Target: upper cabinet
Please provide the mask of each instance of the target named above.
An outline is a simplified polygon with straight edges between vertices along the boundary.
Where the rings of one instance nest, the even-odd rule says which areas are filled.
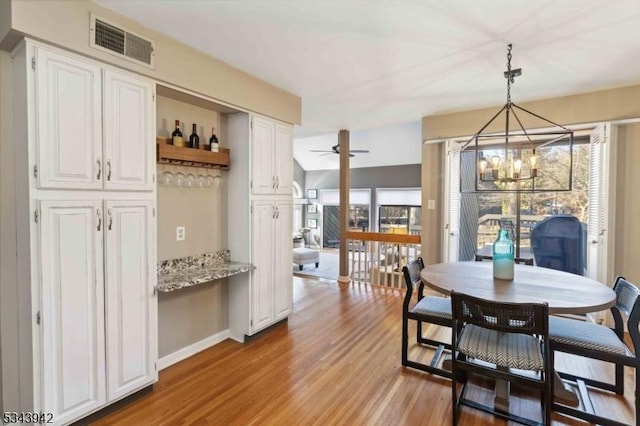
[[[122,190],[151,190],[154,184],[153,177],[155,167],[155,141],[153,95],[153,86],[150,82],[105,69],[104,74],[104,91],[103,95],[104,107],[104,175],[105,189]]]
[[[261,117],[253,116],[252,121],[251,153],[252,157],[252,193],[258,195],[280,194],[285,195],[292,194],[293,167],[292,146],[292,127]]]
[[[46,189],[153,190],[155,140],[153,130],[155,110],[153,104],[153,84],[142,78],[125,73],[103,70],[96,65],[38,47],[35,51],[35,66],[36,128],[36,174],[38,187]]]
[[[42,188],[102,189],[102,139],[101,110],[102,104],[101,71],[99,67],[38,48],[35,57],[36,75],[35,79],[36,135],[37,144],[36,159],[38,186]]]

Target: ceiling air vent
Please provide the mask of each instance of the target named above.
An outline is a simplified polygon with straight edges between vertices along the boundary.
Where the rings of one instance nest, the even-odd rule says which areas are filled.
[[[153,68],[154,50],[154,45],[153,41],[141,37],[125,29],[112,24],[95,16],[91,16],[90,36],[91,46],[131,61]]]

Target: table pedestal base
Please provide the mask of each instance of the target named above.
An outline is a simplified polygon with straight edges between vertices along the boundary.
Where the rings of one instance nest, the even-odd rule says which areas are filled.
[[[555,401],[564,405],[573,406],[579,406],[579,399],[576,393],[564,384],[558,373],[554,371],[554,377],[553,396]],[[505,380],[496,380],[495,386],[494,405],[494,409],[506,412],[509,412],[510,382]],[[446,357],[443,362],[443,369],[451,371],[452,364],[451,357]]]
[[[496,380],[495,384],[494,393],[494,409],[500,411],[507,413],[509,413],[509,404],[510,386],[510,382],[506,380]],[[498,367],[499,370],[506,371],[509,369],[505,367]]]
[[[554,371],[554,378],[553,397],[555,401],[564,405],[573,406],[579,406],[579,399],[576,393],[566,386],[563,382],[558,373]],[[506,412],[509,412],[510,382],[505,380],[496,380],[495,386],[494,405],[494,409]],[[507,369],[500,367],[500,369]]]

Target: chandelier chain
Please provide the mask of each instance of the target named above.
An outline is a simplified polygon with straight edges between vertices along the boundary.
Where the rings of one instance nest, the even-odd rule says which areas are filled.
[[[512,46],[511,44],[508,45],[507,64],[507,107],[509,108],[511,105],[511,85],[514,81],[514,76],[511,71],[511,62],[512,56],[511,52]]]

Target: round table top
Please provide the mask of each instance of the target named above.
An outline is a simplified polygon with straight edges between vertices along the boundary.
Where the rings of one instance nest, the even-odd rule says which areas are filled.
[[[469,261],[471,262],[457,262],[428,265],[421,271],[421,277],[428,286],[444,294],[454,291],[489,300],[519,303],[538,303],[547,302],[550,314],[581,314],[606,310],[615,304],[616,295],[612,289],[594,280],[578,275],[552,269],[516,264],[513,281],[493,279],[492,262]]]

